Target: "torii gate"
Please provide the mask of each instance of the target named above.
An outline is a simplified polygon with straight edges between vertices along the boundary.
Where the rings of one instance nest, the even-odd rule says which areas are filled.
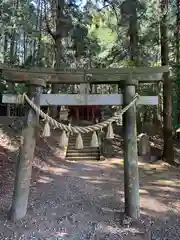
[[[90,69],[86,71],[81,69],[68,71],[63,70],[46,69],[36,69],[24,70],[2,67],[2,72],[7,81],[21,83],[25,82],[29,84],[29,98],[39,107],[42,105],[66,105],[70,106],[77,105],[128,105],[134,97],[136,92],[136,87],[138,83],[151,83],[162,80],[163,73],[169,72],[169,68],[166,65],[161,67],[118,68],[98,69]],[[23,140],[21,144],[19,158],[17,164],[16,177],[14,187],[14,192],[11,210],[11,217],[15,220],[23,218],[26,214],[27,208],[30,183],[35,144],[35,128],[38,121],[38,117],[34,111],[30,108],[27,114],[27,118],[26,123],[22,132]],[[129,216],[136,219],[140,217],[139,184],[138,165],[137,142],[136,119],[136,106],[134,105],[127,110],[124,114],[124,119],[123,123],[124,131],[124,182],[125,204],[125,213]],[[52,84],[55,83],[69,84],[86,83],[98,84],[113,83],[121,84],[123,94],[98,95],[98,94],[42,94],[42,91],[47,82]],[[151,105],[158,105],[158,96],[141,96],[136,104]],[[8,95],[3,95],[3,103],[18,103],[16,95]]]

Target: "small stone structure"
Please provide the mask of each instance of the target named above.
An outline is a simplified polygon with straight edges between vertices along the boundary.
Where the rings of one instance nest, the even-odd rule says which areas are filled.
[[[141,156],[145,156],[149,155],[150,151],[150,144],[148,135],[144,133],[142,133],[137,137],[138,147],[138,155]]]

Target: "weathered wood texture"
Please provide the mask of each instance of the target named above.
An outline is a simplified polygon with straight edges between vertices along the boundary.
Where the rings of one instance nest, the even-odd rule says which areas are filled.
[[[66,106],[81,105],[122,105],[123,103],[123,95],[121,94],[106,94],[102,95],[98,94],[89,95],[71,94],[41,94],[40,97],[40,105],[42,106],[55,105],[68,105]],[[140,96],[140,98],[137,102],[137,104],[144,105],[157,105],[158,103],[158,96]],[[17,100],[17,95],[5,94],[3,97],[2,102],[5,103],[18,103]]]
[[[138,161],[137,141],[136,118],[136,106],[134,105],[125,112],[123,120],[124,147],[124,181],[125,203],[125,213],[129,216],[135,219],[137,219],[140,215],[140,211],[139,188],[139,184]],[[124,94],[124,103],[125,105],[129,104],[132,100],[135,94],[135,86],[131,85],[126,85],[123,90]]]
[[[21,72],[25,72],[42,73],[46,73],[48,74],[55,73],[59,74],[71,72],[72,73],[78,73],[97,74],[124,74],[135,73],[139,74],[150,73],[157,73],[168,72],[169,70],[169,66],[149,67],[135,67],[115,68],[93,68],[89,69],[79,68],[75,69],[71,68],[71,69],[64,66],[58,70],[53,68],[37,68],[37,67],[29,69],[22,69],[10,67],[6,66],[7,65],[0,64],[0,69],[4,70],[2,71]]]
[[[37,125],[39,117],[36,114],[32,109],[33,108],[29,108],[26,118],[24,127],[22,133],[20,149],[19,156],[17,161],[16,174],[14,186],[14,190],[11,210],[10,213],[10,218],[14,220],[18,220],[23,218],[26,215],[28,202],[29,190],[31,177],[33,158],[34,158],[35,140],[35,132],[37,129]],[[40,106],[40,95],[42,92],[42,86],[29,85],[29,95],[30,99],[32,99],[37,106]]]
[[[117,83],[122,80],[123,81],[128,79],[131,74],[132,78],[137,80],[140,82],[150,82],[162,80],[163,74],[165,72],[169,72],[168,66],[164,66],[162,67],[154,67],[124,68],[118,68],[96,69],[91,69],[87,70],[81,69],[74,69],[70,70],[70,69],[59,70],[43,68],[26,70],[6,68],[2,68],[2,72],[7,81],[16,82],[25,82],[34,78],[41,78],[50,83],[70,83],[68,84],[86,83],[86,82],[99,84],[115,82]]]

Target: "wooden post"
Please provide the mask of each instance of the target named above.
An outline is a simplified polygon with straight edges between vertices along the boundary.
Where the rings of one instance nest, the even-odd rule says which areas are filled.
[[[20,147],[19,156],[17,161],[16,174],[14,185],[14,190],[11,209],[10,212],[10,218],[13,220],[20,220],[26,215],[27,209],[29,192],[31,177],[33,158],[34,160],[35,138],[35,133],[37,129],[37,124],[39,120],[39,116],[36,114],[32,108],[29,108],[26,117],[24,127],[22,131],[21,143]],[[36,106],[40,107],[40,95],[42,91],[45,84],[44,80],[40,79],[34,79],[29,82],[29,98],[35,102]]]
[[[135,219],[139,218],[140,214],[140,209],[139,188],[139,184],[138,161],[137,140],[136,117],[136,106],[134,105],[125,112],[123,120],[124,136],[124,182],[125,204],[125,214],[130,217],[134,219]],[[135,88],[136,82],[131,80],[126,81],[126,82],[123,88],[123,101],[125,105],[129,104],[132,100],[134,98],[136,89]]]
[[[79,121],[80,113],[79,114],[80,108],[79,107],[77,108],[75,108],[75,117],[76,119],[74,120],[78,122]]]
[[[10,118],[11,116],[11,104],[7,104],[7,117]],[[8,91],[12,93],[13,91],[14,93],[14,84],[12,83],[8,83]],[[13,115],[13,117],[14,117],[14,116]]]

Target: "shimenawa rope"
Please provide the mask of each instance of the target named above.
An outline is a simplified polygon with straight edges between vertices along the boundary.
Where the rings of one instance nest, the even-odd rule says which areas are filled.
[[[114,116],[110,118],[109,119],[99,123],[87,126],[82,127],[76,126],[69,126],[59,122],[52,118],[47,114],[46,114],[34,104],[34,102],[30,100],[28,96],[27,96],[25,92],[23,95],[18,95],[17,98],[17,102],[20,103],[24,103],[24,100],[27,100],[26,101],[34,111],[46,121],[50,123],[50,125],[51,125],[56,128],[59,128],[64,131],[78,134],[81,133],[81,134],[86,133],[92,132],[100,130],[105,127],[106,127],[113,122],[117,121],[128,109],[134,105],[139,98],[139,95],[137,94],[136,93],[133,99],[128,105],[123,108],[118,116]]]

